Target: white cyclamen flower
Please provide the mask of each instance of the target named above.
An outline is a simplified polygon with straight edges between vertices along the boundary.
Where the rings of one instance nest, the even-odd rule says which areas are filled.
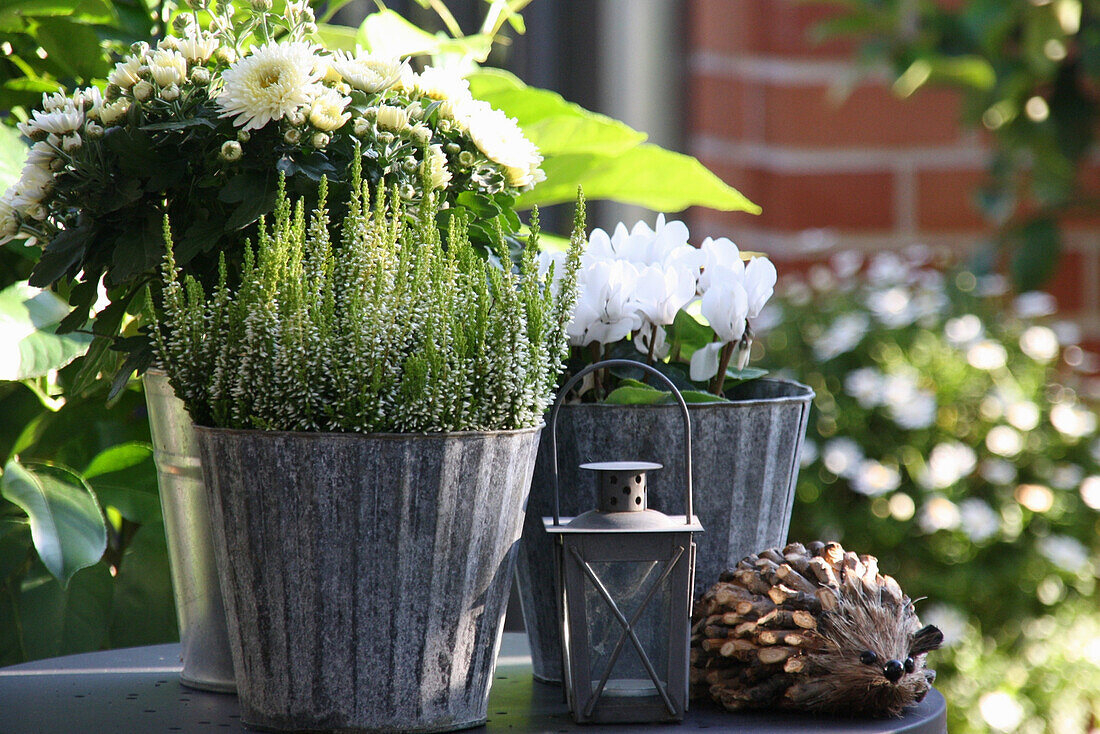
[[[331,63],[333,69],[352,87],[372,95],[389,88],[399,81],[405,68],[411,73],[407,63],[403,64],[399,59],[361,54],[354,56],[346,52],[337,52]]]
[[[234,125],[245,130],[259,130],[271,121],[280,119],[308,104],[321,90],[318,82],[321,76],[312,45],[303,42],[277,43],[269,41],[222,73],[223,85],[217,99],[223,117],[232,117]]]
[[[762,257],[755,257],[744,267],[744,287],[748,297],[748,318],[756,318],[773,293],[777,280],[777,272],[774,265],[769,259]]]
[[[745,266],[738,247],[728,238],[713,239],[708,236],[700,245],[702,271],[699,278],[699,291],[704,294],[710,287],[712,280],[712,275],[718,267],[724,268],[726,272],[732,273],[739,278],[743,278]]]
[[[310,109],[308,117],[310,124],[319,130],[328,132],[339,129],[350,118],[350,114],[344,111],[351,102],[350,98],[344,96],[335,90],[324,86],[310,104]]]
[[[636,290],[637,270],[629,263],[622,261],[597,261],[582,270],[580,290],[573,318],[568,327],[571,345],[584,347],[594,341],[604,344],[617,342],[641,326],[642,318],[633,297]]]
[[[696,350],[691,357],[689,367],[689,378],[697,383],[713,378],[717,373],[720,367],[720,357],[724,344],[717,342],[711,342]]]
[[[655,359],[663,359],[669,354],[671,347],[664,328],[658,325],[654,331],[654,324],[644,321],[637,331],[633,342],[637,351],[648,356],[650,352],[650,341],[654,342],[652,353]]]
[[[703,296],[701,302],[701,314],[708,322],[721,343],[737,342],[744,335],[749,309],[748,295],[744,287],[732,274],[726,275],[720,267],[712,275],[711,286]]]
[[[187,61],[184,56],[177,51],[159,49],[152,54],[149,66],[150,72],[158,85],[164,87],[181,84],[187,79]]]
[[[695,297],[696,285],[694,273],[687,268],[674,266],[650,265],[640,269],[635,298],[644,316],[651,324],[666,325],[672,324],[677,313]]]

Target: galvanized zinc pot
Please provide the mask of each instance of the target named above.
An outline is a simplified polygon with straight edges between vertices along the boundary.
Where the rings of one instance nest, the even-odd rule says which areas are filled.
[[[484,723],[540,428],[513,431],[436,434],[348,434],[245,431],[197,427],[214,529],[214,542],[225,600],[243,722],[253,726],[283,731],[449,731]]]
[[[150,369],[144,375],[145,397],[148,410],[180,637],[183,667],[179,681],[189,687],[218,692],[232,692],[236,689],[223,601],[214,556],[208,505],[195,433],[183,403],[175,395],[164,372]]]
[[[695,596],[713,584],[720,573],[756,549],[785,545],[790,520],[801,448],[814,392],[809,387],[790,380],[762,379],[740,384],[731,394],[733,403],[692,404],[694,510],[707,531],[696,538]],[[559,415],[558,446],[562,485],[579,489],[562,497],[561,515],[573,516],[596,504],[595,475],[576,469],[582,463],[643,457],[663,464],[664,468],[648,475],[650,507],[669,513],[677,507],[679,491],[664,491],[683,475],[682,419],[676,405],[638,406],[576,404],[563,406]],[[516,575],[536,678],[545,682],[561,681],[561,646],[555,602],[553,552],[540,518],[553,513],[552,464],[547,445],[538,454],[528,505]]]

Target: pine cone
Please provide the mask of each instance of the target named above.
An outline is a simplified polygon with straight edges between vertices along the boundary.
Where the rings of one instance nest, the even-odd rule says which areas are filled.
[[[904,707],[922,701],[935,678],[935,671],[925,668],[925,655],[942,644],[943,634],[933,626],[921,627],[912,602],[892,577],[879,574],[877,558],[845,551],[838,543],[814,542],[805,547],[800,542],[750,555],[729,571],[695,605],[692,630],[691,677],[693,697],[710,697],[728,709],[771,708],[880,716],[900,716]]]

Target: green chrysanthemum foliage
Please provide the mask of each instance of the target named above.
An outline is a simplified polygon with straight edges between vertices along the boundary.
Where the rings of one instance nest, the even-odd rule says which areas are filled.
[[[565,329],[576,295],[576,277],[584,235],[584,202],[579,197],[570,252],[561,278],[539,273],[537,216],[519,265],[507,271],[481,257],[470,244],[466,219],[453,215],[445,244],[436,225],[437,207],[432,201],[409,220],[398,199],[379,189],[373,198],[356,170],[347,215],[340,227],[330,227],[326,207],[326,183],[321,181],[318,206],[307,219],[302,201],[293,204],[281,188],[271,224],[263,222],[255,249],[247,243],[239,288],[230,290],[224,262],[216,288],[208,295],[192,277],[181,282],[170,245],[164,268],[164,314],[157,324],[159,358],[196,424],[209,426],[294,431],[373,432],[421,432],[516,429],[538,425],[550,400],[568,347]],[[511,263],[502,236],[497,241],[500,262]]]

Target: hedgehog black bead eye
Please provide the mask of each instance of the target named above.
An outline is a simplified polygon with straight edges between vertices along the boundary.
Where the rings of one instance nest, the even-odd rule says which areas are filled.
[[[872,665],[876,663],[878,659],[878,657],[875,652],[869,650],[863,651],[860,655],[860,662],[867,665]]]
[[[912,673],[915,669],[915,663],[912,657],[907,657],[904,662],[904,668],[906,673]]]

